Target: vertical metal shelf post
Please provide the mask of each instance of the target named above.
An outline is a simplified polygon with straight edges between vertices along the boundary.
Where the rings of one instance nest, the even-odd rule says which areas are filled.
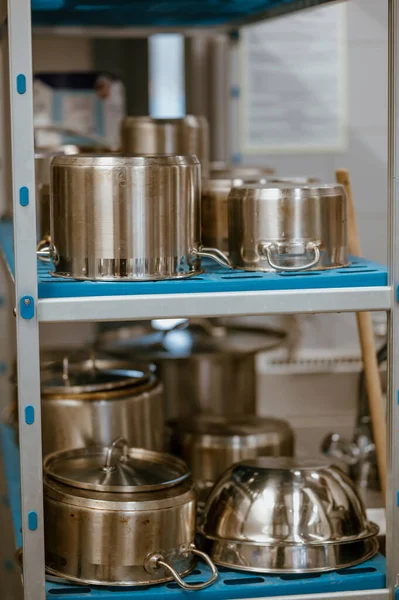
[[[16,309],[19,427],[21,478],[21,495],[23,550],[24,600],[44,600],[45,596],[42,467],[39,352],[39,336],[36,253],[36,217],[35,192],[32,69],[31,0],[8,0],[9,85],[10,89],[12,173],[15,265],[15,287]]]
[[[388,384],[387,407],[387,440],[388,444],[387,485],[387,557],[388,561],[387,576],[387,586],[392,592],[393,599],[398,586],[399,568],[399,448],[399,307],[397,300],[397,287],[399,280],[399,212],[398,208],[399,196],[399,76],[399,47],[398,43],[399,25],[399,9],[398,0],[389,0],[389,50],[388,65],[389,87],[388,134],[389,143],[388,164],[388,247],[389,283],[392,291],[391,310],[388,314],[389,323]]]

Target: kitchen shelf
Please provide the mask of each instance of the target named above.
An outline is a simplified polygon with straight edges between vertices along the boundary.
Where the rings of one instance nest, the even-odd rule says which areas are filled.
[[[83,26],[134,27],[140,26],[153,27],[166,27],[172,29],[190,27],[220,27],[224,26],[235,27],[250,22],[273,17],[295,11],[323,4],[332,0],[142,0],[32,0],[32,25],[49,26]]]
[[[321,594],[328,593],[330,598],[339,593],[340,598],[353,598],[352,592],[360,592],[365,589],[372,600],[387,600],[386,577],[386,560],[381,554],[356,567],[331,573],[321,574],[270,576],[235,571],[219,567],[219,578],[216,584],[194,595],[209,600],[228,600],[236,598],[266,598],[270,597],[315,594],[315,599]],[[134,588],[99,587],[70,585],[63,583],[46,582],[46,596],[48,600],[65,600],[66,596],[70,600],[133,600],[138,597],[142,600],[180,600],[187,599],[187,594],[174,583],[156,586],[142,586]],[[0,428],[0,441],[5,468],[10,506],[12,513],[18,548],[21,544],[20,530],[21,526],[19,475],[19,454],[14,430],[9,426],[2,424]],[[199,563],[194,572],[187,578],[187,582],[199,582],[209,576],[209,569]]]
[[[250,273],[223,268],[204,260],[205,273],[185,280],[172,280],[153,282],[90,282],[53,278],[49,273],[49,265],[38,261],[38,287],[39,307],[38,312],[40,321],[95,321],[202,316],[236,315],[330,312],[349,312],[365,310],[387,310],[390,306],[387,268],[364,259],[352,258],[350,266],[344,269],[298,273]],[[14,264],[12,226],[11,221],[1,221],[0,226],[0,249],[10,275],[13,276]]]

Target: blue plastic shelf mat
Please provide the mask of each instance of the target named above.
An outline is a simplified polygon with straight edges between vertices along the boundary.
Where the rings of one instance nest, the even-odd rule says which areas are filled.
[[[288,12],[325,3],[331,0],[32,0],[33,18],[33,24],[44,25],[62,25],[133,26],[214,26],[237,22],[257,16],[269,17]]]
[[[200,597],[206,600],[223,600],[245,598],[261,598],[277,596],[378,589],[384,588],[386,584],[386,562],[383,556],[378,555],[371,560],[352,568],[325,574],[293,575],[270,576],[235,571],[219,567],[219,577],[216,583],[203,591],[195,593],[195,598]],[[170,583],[157,586],[145,586],[125,588],[109,587],[98,587],[58,584],[46,582],[47,599],[96,600],[157,600],[167,597],[168,600],[187,600],[188,595],[174,583]],[[5,466],[10,505],[17,539],[17,546],[21,545],[20,479],[19,456],[15,433],[11,427],[3,424],[0,428],[0,444]],[[209,576],[209,568],[199,563],[191,575],[187,577],[187,582],[197,582],[206,580]]]
[[[49,273],[49,265],[38,262],[39,287],[38,292],[39,298],[60,298],[138,295],[194,293],[237,292],[249,291],[327,289],[385,286],[388,284],[387,268],[364,259],[352,257],[350,267],[325,271],[310,271],[302,273],[271,273],[247,272],[222,268],[211,261],[203,261],[204,274],[182,280],[169,280],[153,282],[93,282],[54,278]],[[12,228],[12,223],[3,221],[0,225],[0,244],[11,272],[14,264]]]

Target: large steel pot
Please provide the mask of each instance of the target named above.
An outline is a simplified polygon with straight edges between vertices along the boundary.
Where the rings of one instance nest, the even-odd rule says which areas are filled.
[[[163,386],[153,373],[153,367],[102,356],[84,356],[78,357],[64,357],[63,361],[48,361],[41,370],[42,429],[44,455],[57,451],[81,447],[93,444],[107,445],[122,434],[130,445],[160,451],[164,449],[164,407]]]
[[[129,448],[126,441],[119,437],[110,447],[91,447],[50,455],[44,462],[44,509],[46,568],[48,574],[72,581],[94,585],[131,586],[159,583],[175,579],[180,586],[186,589],[201,589],[211,584],[217,577],[217,571],[209,558],[194,547],[196,504],[195,494],[185,463],[171,456],[142,449]],[[197,556],[203,558],[212,569],[211,577],[202,584],[186,584],[182,578],[194,568]]]
[[[347,225],[347,205],[345,192],[342,185],[320,185],[271,187],[267,186],[251,185],[232,189],[228,199],[229,217],[229,255],[232,265],[236,268],[252,271],[300,271],[312,269],[327,269],[348,266]]]
[[[311,573],[347,568],[369,559],[378,552],[378,527],[367,520],[365,508],[350,478],[339,468],[331,463],[312,460],[299,461],[288,458],[283,459],[260,457],[235,464],[222,475],[212,491],[204,510],[201,531],[206,538],[211,556],[216,563],[235,569],[268,573]]]
[[[124,118],[121,128],[122,150],[123,155],[140,155],[169,154],[196,155],[201,163],[202,178],[206,179],[209,175],[209,156],[210,152],[209,129],[207,119],[202,116],[188,115],[182,118],[168,119],[155,119],[148,116],[132,116]]]
[[[130,326],[102,332],[98,340],[99,348],[111,354],[154,362],[165,388],[165,402],[166,418],[171,419],[201,413],[225,416],[231,414],[254,414],[256,409],[256,353],[279,346],[285,338],[285,332],[254,328],[249,331],[245,327],[225,326],[218,326],[208,319],[193,319],[168,330],[155,330],[153,324],[148,322],[146,332],[142,323],[138,327]]]
[[[127,280],[138,281],[188,277],[201,273],[200,256],[207,256],[226,264],[224,255],[216,250],[201,248],[200,202],[201,198],[200,167],[198,159],[193,156],[124,157],[87,155],[83,156],[57,156],[52,160],[51,240],[50,252],[55,268],[54,276],[88,280]]]
[[[190,419],[178,420],[170,424],[172,431],[171,450],[180,457],[189,465],[198,493],[200,509],[202,507],[215,483],[226,469],[235,463],[245,459],[255,458],[259,456],[292,457],[294,453],[294,434],[288,422],[274,418],[244,415],[224,417],[218,417],[206,415],[200,415]]]

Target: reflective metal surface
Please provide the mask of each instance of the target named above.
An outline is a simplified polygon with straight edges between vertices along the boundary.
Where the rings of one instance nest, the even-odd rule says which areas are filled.
[[[131,586],[165,582],[175,578],[180,586],[190,589],[189,585],[182,582],[181,577],[193,569],[197,555],[205,559],[212,568],[212,576],[195,589],[206,587],[216,579],[217,571],[208,557],[197,551],[193,544],[195,531],[195,495],[191,481],[176,479],[174,486],[172,481],[166,489],[161,485],[146,491],[142,485],[135,489],[127,481],[127,492],[121,493],[118,485],[115,492],[81,489],[80,475],[87,480],[87,457],[83,456],[79,465],[79,455],[71,457],[70,475],[73,485],[67,485],[55,479],[49,468],[57,464],[57,456],[50,457],[46,463],[44,481],[44,518],[46,549],[46,570],[48,574],[71,581],[99,585]],[[122,456],[116,453],[115,443],[108,463],[107,449],[93,468],[97,471],[123,462],[122,458],[126,451],[122,443]],[[129,460],[137,453],[143,455],[144,451],[127,449],[126,454]],[[65,453],[61,457],[61,478],[65,475],[66,457]],[[134,468],[150,466],[136,457]],[[171,471],[166,467],[162,479],[171,477]],[[166,457],[165,462],[170,465],[174,457]],[[162,455],[157,455],[158,466],[162,463]],[[153,483],[152,476],[147,475],[145,480]],[[146,458],[153,459],[155,453],[149,453]],[[60,475],[56,472],[55,476],[58,480]]]
[[[210,151],[209,130],[207,119],[202,116],[188,115],[182,118],[170,119],[156,119],[146,116],[126,117],[122,122],[121,130],[122,146],[122,153],[126,155],[138,155],[142,156],[160,154],[193,155],[197,156],[201,163],[201,172],[204,179],[209,177],[209,155]]]
[[[55,276],[95,280],[151,280],[188,277],[200,273],[200,262],[198,255],[200,248],[200,166],[197,158],[190,156],[125,157],[88,155],[56,157],[52,164],[51,235],[53,245],[51,253],[55,267]]]
[[[275,175],[275,169],[266,166],[234,165],[222,162],[212,162],[210,169],[210,178],[225,178],[229,179],[240,178],[246,180],[259,180],[260,178],[269,177]]]
[[[150,324],[146,336],[140,324],[140,336],[134,326],[107,331],[100,335],[97,346],[111,354],[134,357],[136,359],[149,360],[157,365],[158,374],[165,387],[165,396],[166,418],[190,417],[194,414],[207,413],[215,415],[254,414],[256,406],[256,386],[255,357],[256,353],[278,346],[285,338],[284,332],[271,332],[260,329],[248,331],[243,327],[215,326],[211,320],[205,319],[190,320],[190,325],[185,329],[176,329],[169,331],[155,331]]]
[[[171,423],[174,434],[174,440],[181,455],[187,462],[191,468],[194,479],[198,479],[215,481],[224,471],[234,463],[244,459],[254,458],[258,456],[293,456],[294,438],[292,429],[286,421],[268,417],[241,415],[237,416],[221,417],[206,415],[199,415],[194,419],[177,420]]]
[[[171,423],[172,435],[171,448],[173,452],[185,460],[189,466],[199,494],[199,503],[205,501],[214,484],[223,472],[234,463],[259,456],[293,456],[294,450],[294,435],[292,429],[286,421],[267,417],[251,416],[246,415],[223,417],[204,415],[199,415],[194,418],[179,420]]]
[[[346,196],[343,187],[338,185],[277,187],[248,185],[237,188],[233,188],[228,198],[229,218],[229,258],[234,267],[251,271],[297,271],[313,269],[324,269],[347,266],[348,262],[347,231],[347,209]]]
[[[108,445],[118,436],[126,437],[129,445],[159,451],[164,449],[164,398],[163,387],[151,370],[151,366],[144,366],[136,362],[101,357],[93,358],[78,354],[74,356],[64,355],[63,359],[42,363],[42,417],[43,451],[44,455],[61,450],[83,447],[92,444]]]
[[[376,538],[378,527],[367,521],[365,508],[350,479],[337,467],[328,463],[318,464],[314,461],[296,461],[292,459],[273,459],[263,457],[235,464],[220,478],[210,496],[204,511],[201,531],[209,542],[211,555],[217,563],[237,568],[267,572],[314,572],[343,568],[370,558],[378,549]]]

